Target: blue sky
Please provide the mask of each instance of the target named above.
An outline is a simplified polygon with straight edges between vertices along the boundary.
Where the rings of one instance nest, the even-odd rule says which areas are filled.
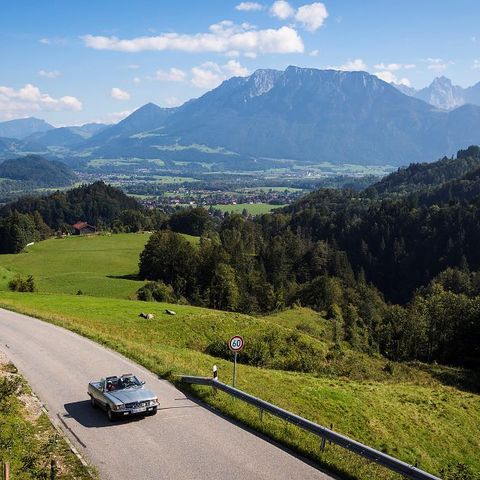
[[[425,86],[436,76],[446,75],[459,85],[468,86],[480,81],[480,2],[472,0],[378,0],[275,1],[246,2],[223,0],[132,1],[122,0],[47,1],[0,0],[0,121],[33,115],[58,125],[79,124],[92,121],[114,122],[150,100],[162,106],[175,106],[193,97],[198,97],[232,75],[246,75],[258,68],[284,68],[290,65],[320,68],[360,69],[379,75],[385,81],[409,84],[417,88]]]

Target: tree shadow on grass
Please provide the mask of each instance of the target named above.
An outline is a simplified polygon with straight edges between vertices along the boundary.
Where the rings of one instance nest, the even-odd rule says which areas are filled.
[[[139,274],[127,274],[123,275],[107,275],[107,278],[117,279],[130,280],[134,280],[138,281],[143,280],[137,275]]]

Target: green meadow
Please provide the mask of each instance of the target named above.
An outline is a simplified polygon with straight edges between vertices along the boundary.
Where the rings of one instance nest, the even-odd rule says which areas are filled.
[[[267,316],[257,317],[190,306],[131,300],[141,282],[134,279],[138,264],[138,256],[148,238],[148,234],[122,234],[109,236],[51,239],[28,248],[25,254],[0,256],[0,306],[35,316],[77,332],[124,354],[165,378],[177,383],[179,374],[210,375],[213,364],[218,365],[220,380],[231,383],[232,365],[229,355],[217,351],[232,334],[243,334],[247,346],[239,358],[238,387],[250,393],[363,442],[449,480],[456,478],[475,479],[480,472],[480,398],[465,380],[469,373],[448,367],[393,363],[379,356],[368,356],[350,349],[347,344],[335,347],[330,322],[317,312],[304,308],[294,308]],[[206,402],[347,478],[366,480],[393,480],[401,477],[332,445],[321,451],[319,439],[266,414],[261,417],[256,409],[205,388],[182,386]],[[7,279],[16,273],[33,274],[38,286],[37,293],[7,292]],[[315,364],[304,366],[305,352],[315,352]],[[261,350],[265,339],[274,339],[269,352]],[[154,313],[154,320],[147,320],[139,317],[140,312]],[[175,317],[164,313],[167,308],[176,311]],[[458,473],[463,469],[469,476],[460,477]],[[75,295],[81,289],[85,295]],[[454,473],[444,473],[447,467]]]
[[[250,214],[255,215],[259,215],[263,214],[268,213],[277,208],[281,208],[286,205],[273,205],[264,203],[260,203],[254,204],[245,203],[243,204],[228,204],[226,205],[222,204],[212,205],[212,207],[219,210],[223,212],[236,213],[242,213],[244,209]]]

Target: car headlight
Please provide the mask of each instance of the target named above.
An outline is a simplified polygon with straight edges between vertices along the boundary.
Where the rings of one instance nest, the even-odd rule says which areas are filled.
[[[156,398],[152,400],[151,399],[150,404],[151,406],[156,405],[158,402],[158,398]]]
[[[113,410],[120,411],[118,410],[122,410],[126,407],[122,404],[118,405],[114,405],[113,407]]]

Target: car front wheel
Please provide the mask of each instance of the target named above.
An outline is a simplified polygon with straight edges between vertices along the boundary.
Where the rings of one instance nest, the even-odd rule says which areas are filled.
[[[90,403],[92,407],[92,408],[96,408],[97,406],[95,399],[91,396],[90,399]]]
[[[115,420],[115,416],[110,407],[108,405],[107,407],[107,415],[108,419],[112,422]]]

